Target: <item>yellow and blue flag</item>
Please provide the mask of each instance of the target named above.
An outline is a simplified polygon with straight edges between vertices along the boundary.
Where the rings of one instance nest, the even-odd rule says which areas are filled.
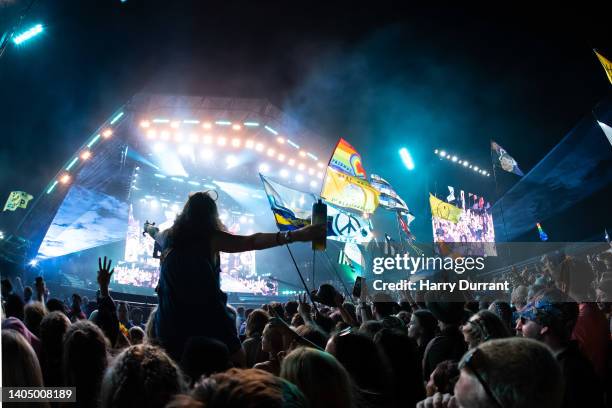
[[[317,201],[314,194],[303,192],[286,187],[267,178],[260,174],[261,179],[277,225],[280,231],[292,231],[311,224],[311,212],[312,204]]]

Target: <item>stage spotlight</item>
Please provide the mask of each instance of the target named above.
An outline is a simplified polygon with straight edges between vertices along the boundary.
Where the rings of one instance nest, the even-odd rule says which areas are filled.
[[[206,160],[209,160],[213,158],[214,154],[212,150],[208,149],[203,149],[201,152],[201,157]]]
[[[159,204],[159,203],[154,199],[150,201],[150,204],[149,202],[151,208],[154,209],[158,208]]]
[[[408,170],[413,170],[414,168],[414,162],[410,153],[407,148],[402,148],[399,150],[399,154],[401,158],[403,163]]]
[[[172,121],[174,122],[171,122],[170,126],[175,129],[179,127],[180,126],[180,122],[176,121]]]
[[[14,36],[12,39],[15,45],[19,45],[24,42],[39,34],[43,31],[43,27],[42,24],[37,24],[25,31],[19,34]]]
[[[445,156],[446,158],[446,152],[443,150],[439,152],[439,155],[444,158]]]
[[[181,142],[183,141],[183,137],[182,133],[176,132],[178,133],[175,133],[174,137],[174,141],[177,142]]]
[[[259,172],[262,173],[267,173],[270,169],[268,164],[264,163],[263,163],[259,165]]]
[[[479,167],[478,166],[474,166],[473,169],[474,171],[478,171],[479,169]]]
[[[164,140],[168,140],[170,136],[170,133],[168,131],[164,130],[161,133],[161,138]]]
[[[462,160],[459,160],[458,163],[459,164],[461,165],[463,162]]]
[[[181,145],[178,150],[179,154],[184,155],[192,155],[193,153],[193,147],[189,145]]]
[[[86,160],[90,158],[91,156],[91,152],[87,150],[83,152],[80,157],[81,157],[82,160]]]
[[[256,150],[260,152],[264,150],[264,145],[261,143],[257,143],[255,147]]]
[[[241,146],[241,140],[239,138],[235,138],[233,139],[232,140],[232,146],[237,148]]]
[[[293,166],[295,165],[295,159],[292,158],[288,160],[288,165]]]
[[[313,168],[309,168],[308,170],[308,174],[312,176],[313,175],[315,174],[315,169]]]
[[[28,264],[31,266],[35,267],[36,265],[37,267],[38,261],[35,259],[31,259],[33,260],[30,260]]]
[[[247,223],[247,219],[246,216],[242,215],[244,216],[240,216],[239,221],[239,222],[243,224]]]
[[[217,144],[221,146],[225,146],[226,144],[226,138],[224,137],[218,137],[217,142]]]
[[[60,181],[62,184],[66,184],[70,182],[71,178],[69,174],[64,174],[60,179]]]
[[[299,163],[298,166],[298,170],[303,171],[305,169],[305,165],[303,163]]]
[[[166,147],[165,146],[163,143],[156,143],[153,147],[153,149],[155,153],[159,153],[165,150]]]
[[[468,161],[464,161],[463,164],[464,167],[466,167],[470,164],[469,163]]]
[[[247,140],[245,143],[245,147],[250,149],[254,148],[254,142],[251,140]]]
[[[323,174],[322,172],[318,172],[317,175],[317,176],[319,179],[323,179]]]
[[[151,129],[147,131],[147,136],[149,139],[153,139],[156,138],[157,134],[157,131],[155,129]]]
[[[278,137],[277,140],[278,143],[284,144],[285,142],[284,138],[280,137]]]
[[[281,155],[280,153],[277,157],[279,161],[283,162],[285,159],[285,155],[281,153]]]
[[[318,162],[317,165],[319,168],[324,168],[325,166],[322,162]]]
[[[237,131],[240,130],[241,130],[241,125],[237,124],[234,124],[232,127],[232,129]]]
[[[284,178],[285,178],[289,177],[289,173],[288,170],[284,169],[283,168],[280,172],[280,176]]]
[[[297,174],[295,177],[295,181],[299,183],[303,182],[304,180],[304,176],[301,174]]]
[[[234,167],[238,165],[238,159],[233,155],[228,155],[226,158],[227,168],[229,169]]]
[[[192,133],[191,132],[189,141],[192,143],[198,143],[199,139],[198,134],[194,133]]]
[[[208,135],[205,135],[203,138],[204,145],[205,144],[211,144],[212,142],[212,136]]]
[[[147,120],[143,120],[140,122],[140,126],[144,128],[149,128],[150,126],[150,122]]]
[[[267,151],[267,155],[271,157],[272,156],[275,154],[275,150],[271,148],[270,147]]]
[[[212,126],[210,122],[204,122],[203,125],[202,125],[204,129],[211,129]]]
[[[108,128],[110,129],[107,129],[102,132],[102,136],[105,138],[109,138],[113,133],[112,129]]]
[[[315,188],[316,188],[317,184],[318,183],[314,180],[310,181],[310,187]]]
[[[436,148],[434,151],[434,155],[435,153],[437,155],[439,152],[438,148],[437,150]]]
[[[457,162],[458,158],[457,156],[452,156],[452,160],[453,162]]]
[[[305,157],[306,157],[306,152],[301,150],[299,153],[300,156]]]

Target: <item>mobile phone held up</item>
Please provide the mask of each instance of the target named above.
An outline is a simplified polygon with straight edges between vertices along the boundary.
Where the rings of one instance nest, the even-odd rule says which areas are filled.
[[[352,292],[352,294],[355,298],[359,298],[361,296],[362,286],[362,281],[363,281],[362,277],[357,276],[355,281]]]

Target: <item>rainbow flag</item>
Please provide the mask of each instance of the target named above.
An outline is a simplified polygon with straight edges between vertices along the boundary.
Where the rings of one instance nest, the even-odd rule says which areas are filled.
[[[379,192],[375,189],[365,180],[341,172],[332,167],[328,167],[326,173],[321,193],[321,197],[330,203],[342,207],[354,209],[366,213],[371,213],[375,211],[379,203]]]
[[[540,223],[538,223],[536,224],[541,241],[546,241],[548,240],[548,236],[544,231],[541,226]]]
[[[357,178],[363,179],[367,178],[365,169],[363,168],[361,156],[347,141],[342,138],[340,138],[337,144],[329,164],[330,167],[338,171]]]

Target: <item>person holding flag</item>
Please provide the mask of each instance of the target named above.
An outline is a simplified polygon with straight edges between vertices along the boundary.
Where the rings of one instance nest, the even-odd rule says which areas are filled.
[[[156,234],[156,240],[163,242],[159,283],[157,291],[159,302],[154,319],[155,337],[174,359],[180,358],[186,343],[190,337],[201,336],[212,338],[222,342],[227,346],[235,364],[243,366],[245,357],[237,333],[234,319],[227,307],[227,296],[220,288],[220,252],[236,253],[275,247],[298,241],[306,242],[325,237],[326,225],[310,225],[290,231],[271,233],[257,233],[245,236],[230,234],[220,220],[215,197],[209,192],[198,192],[190,195],[183,209],[169,229]],[[193,313],[204,309],[206,313]]]

